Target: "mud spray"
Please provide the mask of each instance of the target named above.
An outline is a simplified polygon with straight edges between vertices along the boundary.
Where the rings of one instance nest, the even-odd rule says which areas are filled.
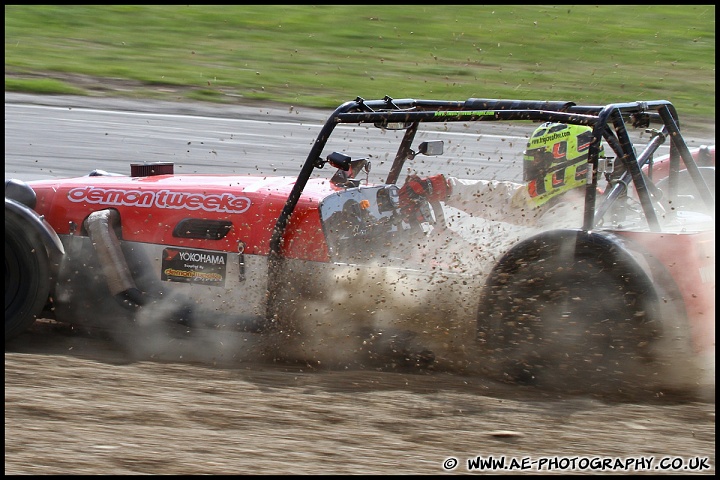
[[[158,360],[198,362],[215,365],[234,366],[246,361],[295,362],[317,369],[435,370],[468,374],[482,374],[489,368],[487,354],[478,346],[477,335],[479,293],[490,270],[506,248],[533,232],[507,223],[489,222],[450,211],[447,217],[450,228],[437,231],[415,244],[400,246],[415,253],[402,267],[379,261],[371,265],[327,264],[285,260],[282,278],[287,279],[275,294],[279,306],[277,327],[265,333],[189,328],[182,325],[157,322],[158,318],[177,317],[182,299],[176,298],[143,310],[136,320],[142,334],[124,337],[137,357]],[[664,358],[664,370],[657,373],[660,383],[675,382],[683,388],[702,387],[705,395],[714,392],[714,345],[693,360],[677,353],[677,337],[659,338],[653,349]],[[714,294],[711,301],[700,307],[710,319],[702,335],[714,336]],[[423,269],[406,268],[414,262],[422,265]],[[714,236],[711,250],[705,253],[714,258]],[[714,271],[707,277],[714,284]]]

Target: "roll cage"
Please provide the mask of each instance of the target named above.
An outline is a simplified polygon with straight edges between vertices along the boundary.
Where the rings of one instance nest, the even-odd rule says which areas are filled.
[[[591,176],[586,186],[583,231],[589,231],[599,227],[597,221],[632,184],[637,194],[650,230],[657,233],[662,230],[652,200],[653,184],[642,168],[652,166],[654,153],[670,137],[668,200],[672,201],[677,195],[678,176],[682,166],[687,170],[710,214],[714,217],[714,199],[680,131],[679,121],[675,107],[668,101],[663,100],[616,103],[605,105],[580,105],[567,101],[544,101],[471,98],[465,101],[400,99],[396,100],[387,96],[381,100],[365,100],[360,97],[342,104],[329,116],[313,144],[274,228],[270,243],[270,257],[277,258],[281,256],[282,239],[290,217],[313,171],[329,163],[334,167],[346,171],[350,169],[350,159],[321,158],[321,154],[335,127],[340,124],[371,124],[379,128],[400,129],[406,130],[386,179],[387,185],[397,182],[406,160],[416,155],[411,146],[421,123],[516,121],[555,122],[590,126],[594,140],[590,146],[588,162],[592,165]],[[598,180],[608,169],[605,160],[598,157],[602,138],[616,155],[614,163],[620,162],[623,172],[602,194],[598,202]],[[641,152],[636,151],[627,129],[628,123],[634,128],[643,128],[653,136]]]

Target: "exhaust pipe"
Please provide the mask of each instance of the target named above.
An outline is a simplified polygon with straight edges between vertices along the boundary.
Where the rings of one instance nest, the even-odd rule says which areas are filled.
[[[120,226],[120,220],[119,213],[111,208],[92,213],[87,219],[85,225],[96,252],[106,281],[110,292],[117,301],[125,308],[135,310],[146,303],[146,299],[136,286],[120,246],[120,242],[113,227]]]

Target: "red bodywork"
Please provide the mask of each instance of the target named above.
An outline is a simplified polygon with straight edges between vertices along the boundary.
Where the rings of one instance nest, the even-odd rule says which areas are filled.
[[[95,211],[113,207],[120,213],[123,239],[128,241],[232,252],[237,252],[240,243],[244,244],[244,254],[267,255],[272,230],[295,181],[294,177],[219,176],[211,175],[159,175],[147,177],[106,176],[77,178],[61,181],[33,181],[33,188],[37,194],[37,212],[44,216],[59,235],[70,234],[73,228],[79,231],[87,216]],[[323,234],[317,206],[321,200],[339,189],[323,178],[309,181],[290,220],[283,251],[285,256],[313,261],[329,261],[328,247]],[[220,240],[181,238],[173,235],[174,228],[180,221],[190,217],[199,219],[228,220],[233,226],[226,236]]]
[[[715,347],[715,228],[707,231],[675,233],[659,233],[624,231],[617,233],[638,243],[665,266],[676,284],[682,297],[692,334],[693,345],[696,351],[701,352]],[[715,166],[715,145],[691,150],[692,157],[700,167]],[[654,162],[651,169],[646,166],[643,170],[647,173],[651,173],[655,181],[668,177],[670,173],[670,157],[666,155]]]
[[[693,346],[698,353],[715,347],[715,234],[714,230],[695,233],[674,233],[618,232],[621,236],[631,239],[639,244],[664,265],[676,284],[682,298],[691,331]]]
[[[705,166],[715,166],[715,144],[704,149],[693,149],[691,152],[693,158],[700,167]],[[645,167],[644,170],[647,173],[651,173],[653,179],[658,179],[668,177],[670,168],[669,156],[665,156],[653,163],[652,168]]]

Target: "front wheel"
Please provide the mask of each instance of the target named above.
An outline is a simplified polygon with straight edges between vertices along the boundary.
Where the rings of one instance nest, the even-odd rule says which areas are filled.
[[[33,324],[47,302],[50,288],[51,276],[47,252],[41,240],[27,224],[19,217],[6,209],[5,218],[5,340],[7,341],[19,335]]]

